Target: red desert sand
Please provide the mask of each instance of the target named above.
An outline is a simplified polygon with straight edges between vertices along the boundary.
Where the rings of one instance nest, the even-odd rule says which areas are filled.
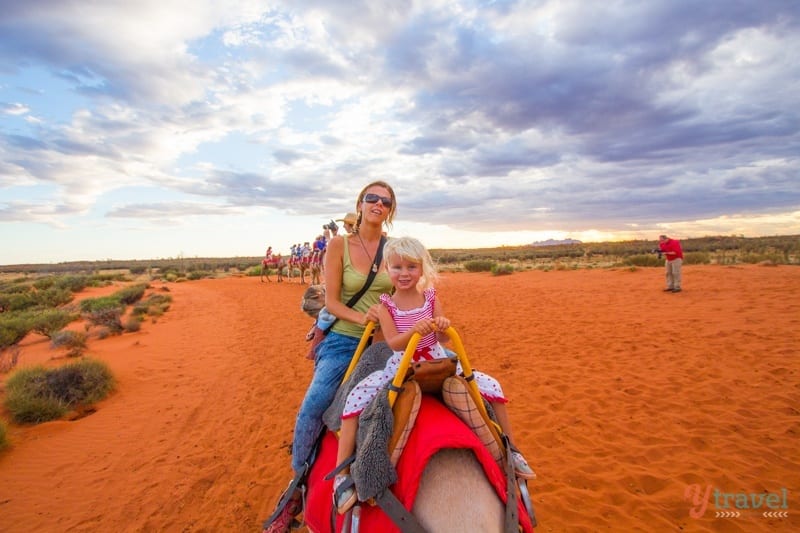
[[[499,378],[507,393],[517,442],[540,477],[529,484],[542,532],[654,531],[800,531],[800,362],[800,269],[788,266],[689,266],[684,269],[685,288],[681,294],[664,293],[661,268],[522,272],[497,277],[484,273],[444,274],[439,286],[446,313],[462,338],[472,365]],[[10,449],[0,453],[0,529],[4,532],[94,531],[255,532],[290,479],[289,451],[295,414],[313,370],[303,338],[312,321],[299,308],[304,287],[296,282],[260,283],[258,278],[232,278],[167,284],[174,303],[156,323],[144,322],[142,331],[90,342],[87,355],[107,362],[118,380],[118,390],[96,406],[96,412],[76,420],[9,428]],[[19,365],[65,363],[42,337],[25,340]]]

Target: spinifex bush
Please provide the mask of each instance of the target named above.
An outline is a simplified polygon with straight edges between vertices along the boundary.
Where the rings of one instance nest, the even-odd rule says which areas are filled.
[[[137,303],[133,308],[131,314],[140,318],[145,315],[156,316],[160,316],[169,309],[172,300],[171,296],[167,295],[152,293],[145,299]]]
[[[114,293],[112,296],[117,298],[119,302],[125,305],[131,305],[138,301],[142,298],[147,287],[147,284],[136,284],[124,288]]]
[[[68,356],[73,357],[80,355],[87,348],[87,336],[85,333],[66,330],[64,331],[59,331],[51,336],[51,346],[54,348],[60,348],[64,347],[69,349]]]
[[[496,276],[503,275],[509,275],[513,273],[514,269],[513,265],[509,264],[501,264],[492,266],[491,270],[492,274]]]
[[[664,266],[665,259],[654,253],[652,254],[642,254],[630,256],[624,259],[624,264],[627,265],[645,267],[653,267]]]
[[[106,397],[114,389],[114,379],[108,367],[100,361],[85,359],[54,369],[48,370],[41,366],[20,369],[10,376],[6,382],[6,394],[5,405],[14,420],[18,423],[38,423],[59,418],[75,406],[92,404]]]
[[[479,260],[481,259],[464,262],[464,268],[469,272],[490,272],[496,264],[494,261],[488,260]]]
[[[0,350],[18,343],[23,339],[32,328],[32,322],[30,316],[26,313],[5,312],[0,314]]]
[[[61,309],[45,309],[31,313],[31,322],[32,330],[48,337],[51,337],[70,323],[77,318],[77,315]]]

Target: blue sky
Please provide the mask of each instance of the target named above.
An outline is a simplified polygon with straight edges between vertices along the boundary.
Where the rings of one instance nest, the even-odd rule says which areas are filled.
[[[585,241],[734,234],[749,236],[800,233],[800,6],[795,1],[678,0],[588,2],[575,0],[487,1],[358,1],[140,0],[134,1],[0,0],[0,264],[80,260],[260,256],[268,244],[285,253],[293,243],[314,239],[326,222],[353,210],[357,191],[370,180],[391,182],[400,200],[392,235],[413,235],[434,248],[518,245],[549,238],[577,238]]]

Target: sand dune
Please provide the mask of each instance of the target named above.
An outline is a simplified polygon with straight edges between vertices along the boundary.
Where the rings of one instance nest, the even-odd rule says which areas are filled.
[[[541,531],[787,531],[800,529],[800,374],[800,269],[789,267],[686,266],[684,293],[663,294],[661,269],[525,272],[499,277],[483,274],[445,274],[439,288],[446,312],[461,335],[473,366],[497,376],[512,399],[510,410],[518,444],[540,476],[531,486]],[[118,390],[85,419],[8,428],[13,447],[0,454],[0,531],[257,531],[290,477],[288,449],[295,414],[312,371],[303,336],[311,321],[298,307],[304,287],[294,283],[260,283],[258,278],[228,278],[169,284],[173,307],[154,324],[145,322],[140,332],[91,342],[88,354],[108,362],[119,381]],[[26,340],[20,364],[46,361],[55,354],[43,339]],[[788,511],[787,518],[765,517],[763,511]],[[739,517],[716,517],[721,512],[739,512]],[[741,509],[744,499],[760,509]]]

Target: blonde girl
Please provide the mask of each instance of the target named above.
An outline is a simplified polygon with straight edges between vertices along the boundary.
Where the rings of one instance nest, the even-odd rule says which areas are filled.
[[[358,422],[358,416],[372,400],[392,379],[396,373],[407,344],[415,332],[421,336],[412,360],[416,361],[446,358],[450,356],[440,342],[447,339],[443,332],[450,326],[450,320],[445,317],[434,284],[438,277],[434,264],[429,253],[419,240],[409,237],[389,239],[384,248],[385,264],[394,290],[393,294],[380,295],[381,306],[378,311],[380,327],[387,343],[394,352],[383,370],[375,371],[358,383],[348,395],[343,412],[337,459],[337,464],[341,464],[354,453]],[[489,375],[475,371],[474,376],[481,394],[491,404],[503,432],[511,438],[511,430],[506,408],[507,400],[498,381]],[[354,504],[357,498],[353,482],[349,474],[349,467],[345,467],[336,477],[334,483],[334,499],[339,513],[344,513]],[[516,449],[512,452],[518,477],[531,478],[535,475],[521,454]],[[462,372],[459,364],[457,371]]]

